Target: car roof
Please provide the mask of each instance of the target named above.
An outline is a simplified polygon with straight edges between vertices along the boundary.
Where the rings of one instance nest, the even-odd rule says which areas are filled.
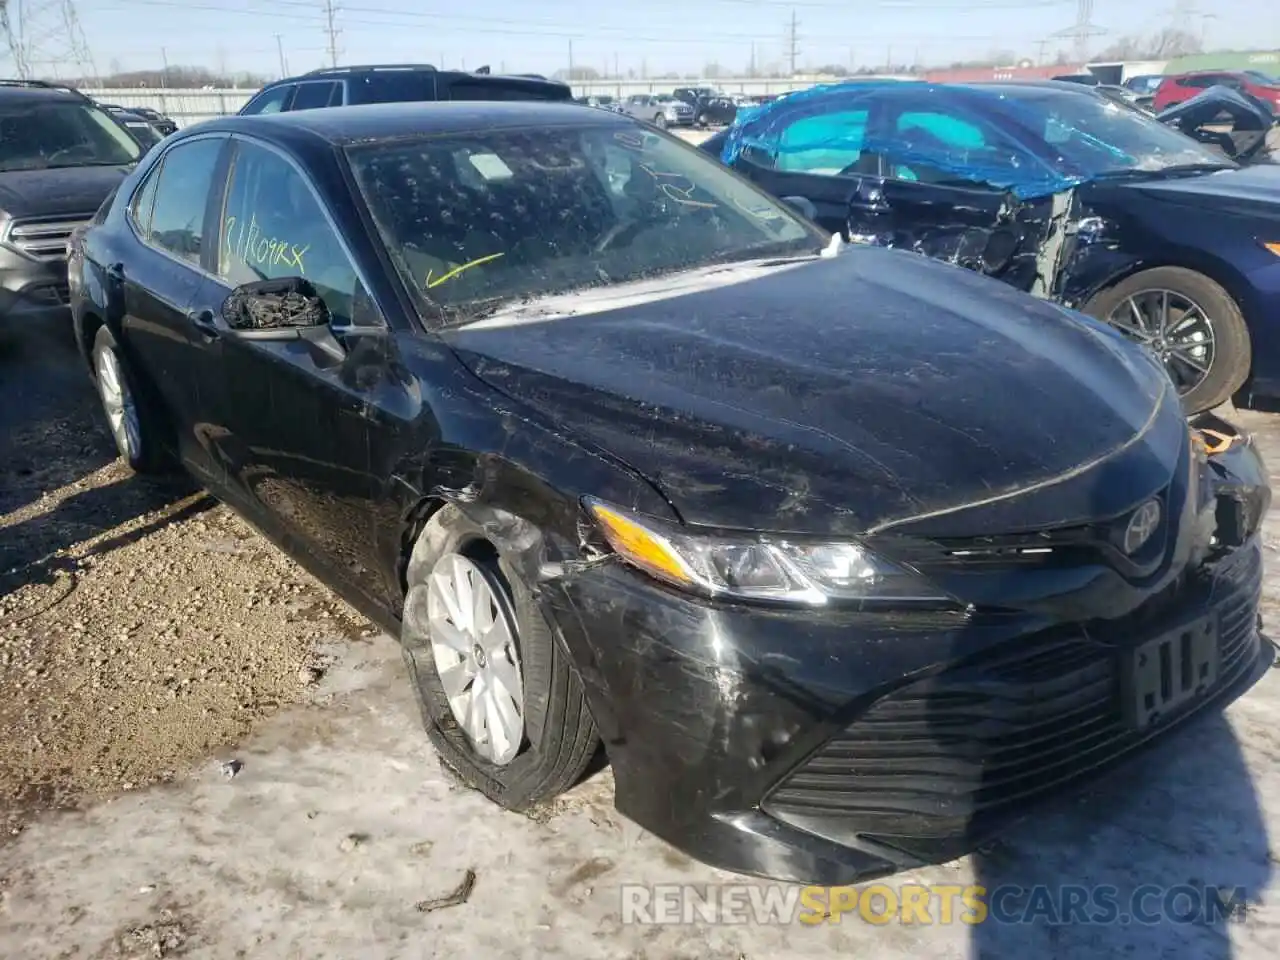
[[[32,85],[18,81],[8,81],[0,80],[0,97],[10,100],[60,100],[85,102],[85,97],[73,90],[54,86]]]
[[[514,101],[410,101],[283,112],[279,113],[225,117],[188,127],[187,131],[239,131],[282,141],[309,139],[340,145],[373,140],[386,140],[494,129],[526,129],[550,126],[634,126],[636,122],[622,115],[587,109],[573,102]]]

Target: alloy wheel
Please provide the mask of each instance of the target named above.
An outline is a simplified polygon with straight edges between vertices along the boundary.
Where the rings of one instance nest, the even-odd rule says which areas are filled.
[[[111,349],[100,349],[97,354],[96,366],[98,388],[100,396],[118,452],[129,463],[137,462],[141,453],[141,431],[137,407],[115,351]]]
[[[1150,289],[1137,292],[1125,298],[1108,314],[1107,321],[1126,335],[1151,350],[1164,365],[1180,394],[1186,394],[1204,382],[1213,364],[1215,355],[1215,339],[1213,322],[1201,306],[1186,295],[1165,289]]]
[[[516,757],[524,738],[523,680],[516,642],[514,621],[501,586],[486,570],[462,555],[450,552],[436,563],[428,580],[427,610],[433,661],[453,715],[480,757],[496,765],[506,765]]]

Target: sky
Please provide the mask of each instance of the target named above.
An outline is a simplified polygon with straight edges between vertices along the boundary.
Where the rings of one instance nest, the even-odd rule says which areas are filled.
[[[441,67],[473,69],[487,63],[496,71],[551,73],[572,64],[614,73],[696,72],[710,62],[739,73],[754,59],[760,67],[785,63],[789,20],[795,15],[799,67],[833,63],[876,66],[887,63],[940,65],[1005,49],[1028,59],[1070,49],[1070,41],[1051,36],[1075,23],[1078,0],[601,0],[469,0],[463,5],[429,0],[334,0],[339,63],[429,62]],[[76,9],[98,71],[158,68],[163,62],[276,76],[328,65],[325,0],[76,0]],[[1215,15],[1192,17],[1193,30],[1204,29],[1210,48],[1280,49],[1280,15],[1275,15],[1277,0],[1198,0],[1199,9]],[[1093,22],[1105,33],[1090,40],[1094,51],[1125,35],[1146,34],[1173,23],[1176,0],[1094,0]],[[57,9],[57,0],[9,0],[11,13],[22,2]]]

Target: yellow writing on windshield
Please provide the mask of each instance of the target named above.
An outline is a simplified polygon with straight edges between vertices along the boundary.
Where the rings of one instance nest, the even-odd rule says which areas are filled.
[[[233,256],[250,266],[280,265],[295,268],[305,277],[304,257],[311,244],[300,245],[281,237],[270,236],[262,231],[256,220],[256,214],[251,214],[247,224],[233,215],[226,217],[224,223],[224,253],[228,256]]]
[[[500,252],[472,260],[453,268],[439,277],[433,279],[434,269],[428,271],[424,283],[426,289],[430,289],[452,279],[465,271],[492,261],[504,256],[504,253]]]

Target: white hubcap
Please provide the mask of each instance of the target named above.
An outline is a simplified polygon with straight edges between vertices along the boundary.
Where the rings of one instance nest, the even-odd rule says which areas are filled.
[[[437,561],[427,583],[427,610],[433,660],[452,712],[478,754],[493,764],[506,765],[517,755],[524,736],[522,676],[510,614],[497,586],[481,568],[460,554],[449,554]]]
[[[136,406],[114,351],[108,348],[98,351],[96,364],[99,393],[119,454],[128,461],[136,460],[141,448],[140,429]]]

